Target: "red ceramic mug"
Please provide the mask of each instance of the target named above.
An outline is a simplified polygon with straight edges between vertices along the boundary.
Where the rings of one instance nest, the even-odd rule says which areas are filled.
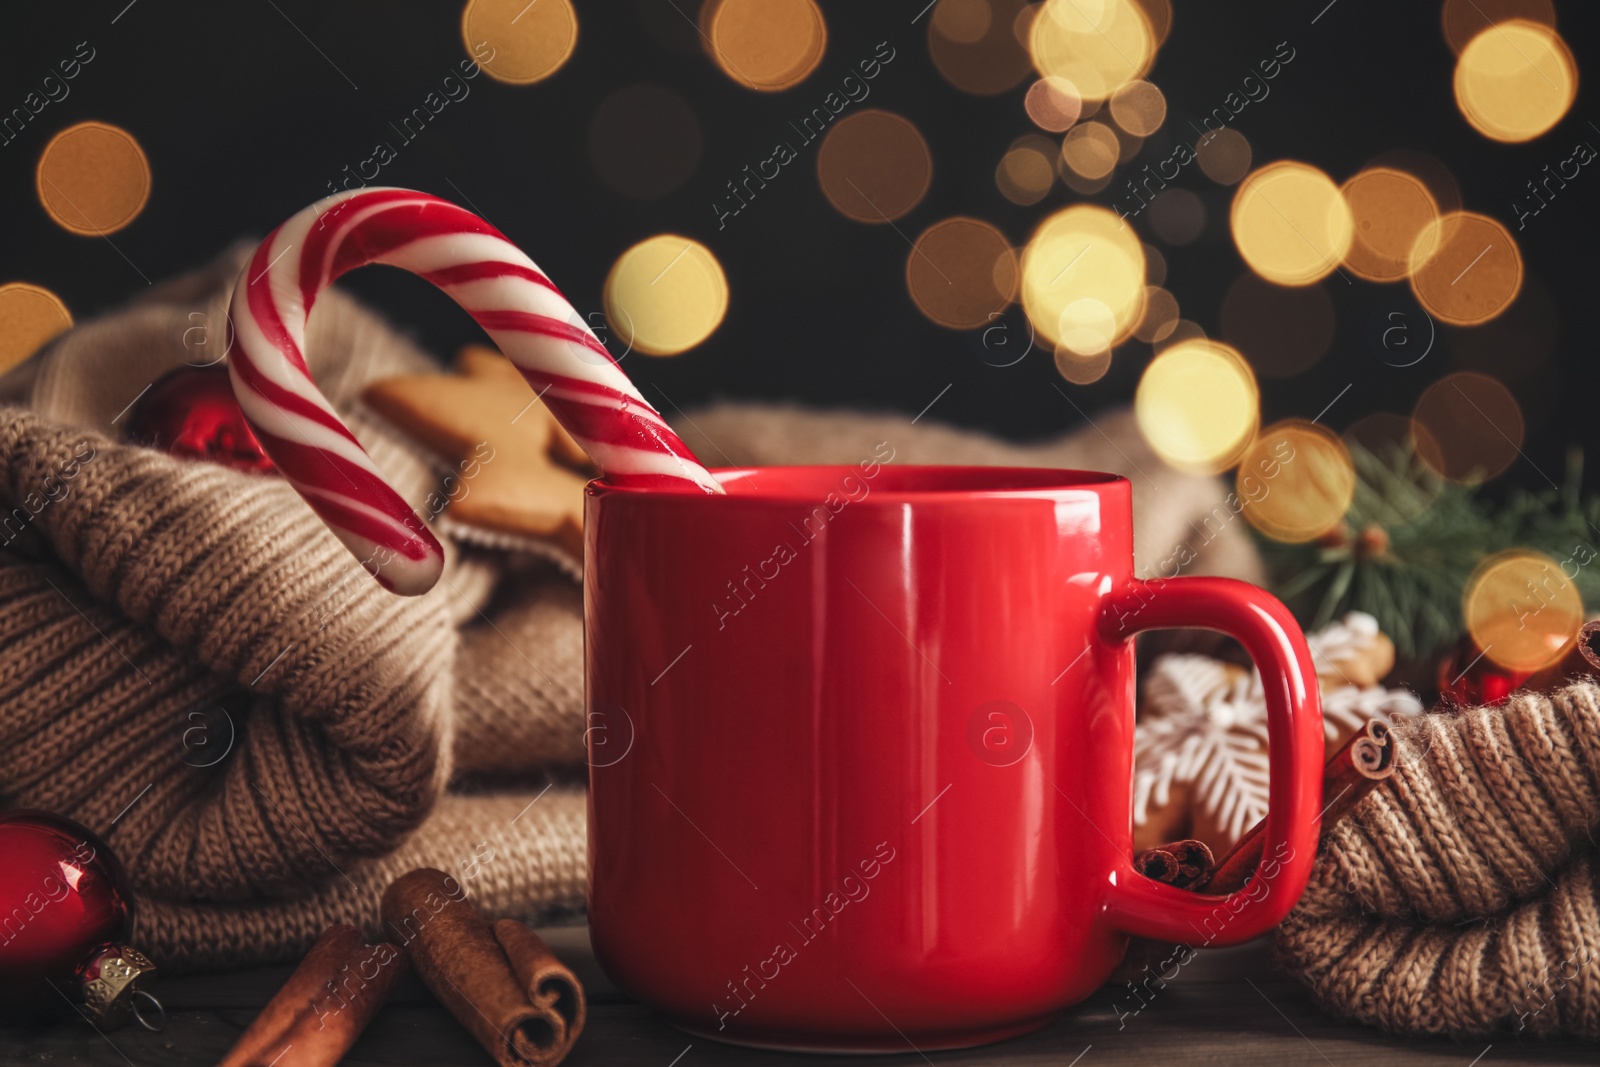
[[[888,444],[854,466],[718,470],[726,496],[673,494],[590,483],[586,511],[586,673],[589,720],[589,919],[598,960],[618,985],[687,1031],[727,1041],[784,1048],[900,1052],[975,1045],[1039,1027],[1106,981],[1131,935],[1202,945],[1232,944],[1258,935],[1287,915],[1309,877],[1318,826],[1323,734],[1315,675],[1300,628],[1278,601],[1250,584],[1214,578],[1134,579],[1130,484],[1116,475],[1053,470],[894,466]],[[1265,876],[1231,898],[1190,893],[1142,877],[1130,863],[1135,631],[1183,625],[1232,633],[1252,653],[1264,677],[1272,745]]]

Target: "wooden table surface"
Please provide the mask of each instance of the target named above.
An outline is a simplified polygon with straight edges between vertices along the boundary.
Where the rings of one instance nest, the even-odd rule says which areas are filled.
[[[780,1054],[727,1046],[679,1032],[618,992],[596,967],[583,926],[539,931],[583,981],[591,997],[589,1024],[567,1064],[615,1067],[701,1067],[707,1065],[915,1064],[1105,1067],[1116,1064],[1318,1065],[1425,1064],[1490,1067],[1527,1063],[1600,1063],[1597,1047],[1573,1042],[1542,1043],[1510,1033],[1464,1044],[1443,1040],[1397,1040],[1365,1028],[1344,1025],[1319,1012],[1299,985],[1273,969],[1264,943],[1203,953],[1137,1015],[1125,1015],[1133,1002],[1125,987],[1108,986],[1044,1030],[995,1045],[954,1052],[867,1057]],[[157,1035],[129,1027],[102,1035],[74,1018],[39,1029],[0,1028],[0,1064],[101,1065],[108,1067],[184,1067],[214,1064],[292,970],[275,967],[168,979],[157,990],[168,1007],[169,1025]],[[492,1062],[414,977],[409,974],[345,1062],[352,1065],[488,1065]]]

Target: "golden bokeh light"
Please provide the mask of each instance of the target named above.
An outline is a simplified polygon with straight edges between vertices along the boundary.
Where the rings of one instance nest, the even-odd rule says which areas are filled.
[[[762,92],[779,92],[796,86],[816,70],[826,52],[827,30],[824,17],[814,0],[707,0],[700,14],[707,50],[720,69],[737,84]]]
[[[1110,353],[1118,333],[1118,325],[1111,309],[1097,298],[1083,298],[1068,305],[1059,317],[1056,332],[1058,337],[1057,348],[1079,357],[1088,358]]]
[[[1031,68],[1029,56],[1015,29],[1019,21],[1028,17],[1032,6],[1025,0],[985,0],[982,6],[989,16],[981,35],[971,40],[956,39],[943,30],[940,9],[953,5],[957,10],[946,17],[954,19],[959,27],[956,32],[968,35],[974,32],[978,19],[970,0],[940,0],[928,25],[928,46],[931,59],[939,73],[953,86],[971,94],[988,96],[1006,92],[1022,82]]]
[[[1173,331],[1179,319],[1180,307],[1176,297],[1166,289],[1152,285],[1146,287],[1144,310],[1140,320],[1134,330],[1134,337],[1148,344],[1154,344],[1165,340]]]
[[[1004,235],[995,226],[978,219],[957,216],[931,225],[917,238],[907,259],[906,282],[911,298],[921,312],[933,322],[952,329],[972,329],[989,324],[1009,305],[1016,291],[1018,268],[1016,255]]]
[[[1195,149],[1196,159],[1203,173],[1215,183],[1226,186],[1235,184],[1244,178],[1250,169],[1252,161],[1252,149],[1244,135],[1230,128],[1221,130],[1201,140]]]
[[[1160,89],[1148,81],[1136,80],[1120,87],[1110,97],[1109,106],[1113,120],[1125,131],[1138,137],[1148,137],[1155,133],[1165,121],[1167,110],[1166,100]]]
[[[1152,344],[1153,351],[1158,354],[1169,348],[1191,341],[1205,341],[1208,337],[1207,332],[1195,321],[1184,318],[1180,318],[1171,324],[1171,328]]]
[[[150,164],[137,140],[127,131],[109,124],[91,121],[79,123],[60,131],[46,144],[36,167],[36,187],[42,206],[55,222],[72,233],[88,236],[101,236],[116,232],[131,223],[143,209],[149,197],[151,178]]]
[[[928,145],[916,127],[905,117],[886,111],[868,108],[838,120],[828,132],[819,148],[817,166],[822,190],[832,205],[846,216],[860,222],[883,223],[897,219],[915,207],[925,195],[931,182],[932,160]]]
[[[1058,147],[1047,139],[1037,135],[1030,135],[1016,140],[997,166],[995,180],[1001,194],[1013,203],[1025,206],[1035,204],[1048,193],[1055,179],[1055,160],[1058,154]]]
[[[1234,196],[1230,221],[1235,244],[1247,264],[1264,278],[1282,285],[1306,285],[1318,280],[1334,271],[1350,247],[1353,227],[1350,208],[1337,185],[1321,170],[1303,163],[1282,160],[1259,169],[1246,178]]]
[[[1083,101],[1075,86],[1065,78],[1052,76],[1037,80],[1028,88],[1024,102],[1025,110],[1036,126],[1049,132],[1060,133],[1067,131],[1080,117],[1083,107]]]
[[[1174,15],[1171,0],[1135,0],[1149,23],[1155,46],[1159,47],[1166,39],[1170,32]]]
[[[1449,374],[1429,386],[1419,398],[1411,416],[1415,426],[1414,441],[1419,457],[1442,477],[1455,482],[1476,484],[1500,475],[1518,458],[1525,434],[1525,422],[1517,399],[1499,381],[1477,372],[1463,371]]]
[[[1350,247],[1345,257],[1345,264],[1358,276],[1370,281],[1387,282],[1399,280],[1407,275],[1417,237],[1440,216],[1438,206],[1425,184],[1413,175],[1389,167],[1372,167],[1359,172],[1346,181],[1342,189],[1350,208],[1354,225]]]
[[[1146,263],[1146,281],[1149,286],[1163,286],[1167,280],[1168,267],[1165,257],[1158,249],[1151,245],[1142,243],[1141,247]]]
[[[1524,142],[1549,131],[1566,113],[1576,96],[1577,72],[1573,57],[1565,42],[1550,26],[1515,18],[1482,31],[1461,51],[1454,76],[1455,99],[1464,117],[1480,133],[1500,142]]]
[[[1329,350],[1335,333],[1336,315],[1332,301],[1321,285],[1286,287],[1272,284],[1249,272],[1236,279],[1224,299],[1220,316],[1220,336],[1242,352],[1259,375],[1270,378],[1285,378],[1301,373],[1313,365]]]
[[[1501,313],[1516,297],[1522,285],[1523,262],[1515,239],[1504,225],[1488,216],[1467,212],[1452,212],[1429,223],[1419,232],[1408,261],[1412,292],[1431,315],[1449,324],[1472,325],[1488,321]]]
[[[1525,20],[1554,28],[1556,24],[1556,12],[1553,0],[1444,0],[1441,13],[1441,23],[1446,42],[1457,56],[1476,35],[1496,24],[1513,19]]]
[[[1116,134],[1102,122],[1090,121],[1074,127],[1063,140],[1061,151],[1062,160],[1071,172],[1083,178],[1093,180],[1107,177],[1116,166],[1120,149]]]
[[[954,43],[973,44],[983,39],[994,23],[993,11],[988,0],[940,0],[934,6],[932,16],[932,29]]]
[[[700,124],[689,104],[677,93],[655,85],[641,84],[620,88],[601,102],[590,122],[587,139],[590,159],[604,182],[619,193],[641,199],[659,198],[682,185],[698,167],[704,142]]]
[[[1351,454],[1338,436],[1320,425],[1297,419],[1282,421],[1262,430],[1240,460],[1236,480],[1239,499],[1245,502],[1244,515],[1264,536],[1285,543],[1304,543],[1315,539],[1340,525],[1353,500],[1356,476]]]
[[[44,288],[26,283],[14,282],[0,286],[0,373],[4,373],[31,356],[47,342],[73,325],[73,319],[65,305],[55,294]]]
[[[488,61],[480,61],[483,70],[496,80],[507,84],[524,85],[539,82],[555,74],[573,54],[578,36],[577,15],[570,0],[544,0],[531,4],[523,0],[469,0],[462,13],[462,37],[468,53],[477,57],[485,43],[491,50]]]
[[[1477,566],[1462,595],[1462,612],[1467,630],[1485,657],[1507,669],[1532,672],[1553,663],[1570,644],[1584,620],[1584,609],[1579,591],[1554,558],[1526,549],[1516,549],[1490,556]]]
[[[1106,100],[1121,87],[1146,75],[1154,58],[1155,41],[1151,26],[1142,9],[1130,0],[1046,0],[1029,27],[1028,49],[1036,70],[1043,76],[1061,76],[1074,83],[1085,100]]]
[[[1021,292],[1024,307],[1036,330],[1053,345],[1061,340],[1059,330],[1063,313],[1078,300],[1097,300],[1109,310],[1115,326],[1112,345],[1128,336],[1141,317],[1145,282],[1145,261],[1136,233],[1108,209],[1081,203],[1054,213],[1039,226],[1023,251]]]
[[[1065,381],[1078,385],[1089,385],[1103,378],[1111,366],[1112,354],[1109,348],[1085,355],[1079,353],[1061,343],[1056,347],[1054,360],[1057,371]]]
[[[717,328],[726,313],[729,297],[728,285],[720,264],[710,250],[689,238],[664,233],[644,240],[628,249],[615,262],[605,282],[603,297],[609,327],[632,349],[654,356],[676,355],[701,343]]]
[[[1147,443],[1169,465],[1188,472],[1216,474],[1234,465],[1253,440],[1259,419],[1259,394],[1253,374],[1240,354],[1229,346],[1205,339],[1190,339],[1164,349],[1147,365],[1136,391],[1135,408],[1136,421]]]

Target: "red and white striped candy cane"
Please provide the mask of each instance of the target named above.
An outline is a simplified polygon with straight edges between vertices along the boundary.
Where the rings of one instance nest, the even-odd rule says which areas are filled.
[[[439,286],[479,322],[611,483],[716,493],[723,490],[627,378],[575,310],[537,266],[496,229],[471,212],[428,194],[403,189],[367,188],[330,197],[296,214],[263,240],[237,283],[229,312],[235,342],[229,358],[230,377],[246,419],[283,475],[379,582],[398,593],[414,596],[430,589],[442,571],[442,550],[428,528],[384,478],[310,377],[303,350],[306,318],[319,292],[348,270],[375,262],[401,267]]]

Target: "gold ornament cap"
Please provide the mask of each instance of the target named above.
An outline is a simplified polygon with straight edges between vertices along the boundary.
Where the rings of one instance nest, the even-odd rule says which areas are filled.
[[[149,958],[126,944],[106,943],[93,951],[77,972],[78,988],[85,1014],[98,1026],[109,1029],[118,1027],[135,1020],[147,1030],[160,1031],[165,1025],[164,1007],[145,987],[154,979],[157,968]]]

